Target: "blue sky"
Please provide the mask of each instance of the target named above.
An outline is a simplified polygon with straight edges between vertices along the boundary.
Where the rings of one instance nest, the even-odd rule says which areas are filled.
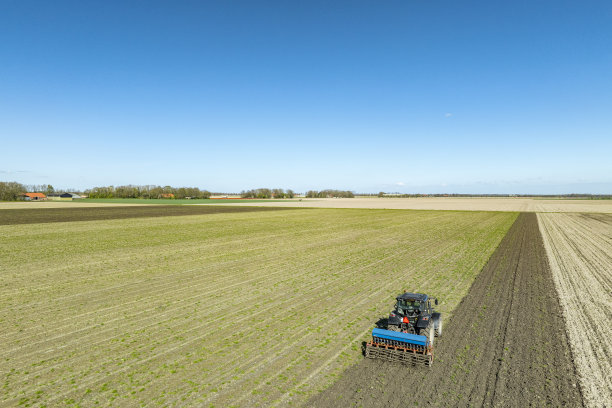
[[[259,187],[291,188],[297,191],[327,188],[350,189],[359,192],[567,193],[572,192],[612,193],[612,4],[608,1],[306,1],[0,1],[0,180],[78,188],[100,185],[141,184],[186,185],[227,192]]]

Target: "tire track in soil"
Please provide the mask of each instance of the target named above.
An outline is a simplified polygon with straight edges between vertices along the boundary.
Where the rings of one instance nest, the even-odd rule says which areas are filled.
[[[453,312],[453,319],[446,322],[443,334],[436,345],[434,367],[409,367],[377,360],[366,359],[346,370],[340,379],[328,389],[313,397],[306,405],[316,407],[358,406],[369,407],[431,406],[440,407],[468,406],[507,407],[540,406],[584,406],[570,349],[560,306],[535,213],[522,213],[511,228],[474,282],[467,295]]]

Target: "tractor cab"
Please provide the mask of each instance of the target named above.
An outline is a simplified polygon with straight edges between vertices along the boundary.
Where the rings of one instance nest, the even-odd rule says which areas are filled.
[[[419,333],[421,328],[428,327],[433,314],[435,313],[432,303],[437,304],[437,299],[431,298],[425,294],[409,293],[406,292],[397,296],[395,308],[389,315],[387,328],[388,330],[399,331],[407,333]]]
[[[412,314],[429,314],[433,313],[433,307],[431,299],[428,295],[424,294],[410,293],[406,292],[397,296],[395,310],[399,314],[403,315]],[[437,299],[433,298],[436,306],[438,303]]]
[[[425,304],[419,300],[411,300],[397,299],[396,307],[395,308],[398,314],[405,315],[420,314],[423,309],[425,308]]]

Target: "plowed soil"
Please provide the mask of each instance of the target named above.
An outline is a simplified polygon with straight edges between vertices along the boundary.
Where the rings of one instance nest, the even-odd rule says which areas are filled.
[[[280,209],[273,207],[212,206],[152,205],[129,205],[125,206],[89,207],[52,208],[20,209],[0,210],[0,225],[9,225],[43,223],[119,219],[175,216],[198,215],[207,214],[264,211],[274,211]]]
[[[446,406],[489,406],[508,407],[541,406],[584,406],[572,357],[561,310],[535,213],[525,213],[520,215],[484,268],[466,296],[454,311],[452,320],[446,322],[443,335],[436,345],[436,359],[432,368],[414,368],[376,360],[366,359],[348,369],[332,387],[311,399],[307,405],[316,407],[361,406],[367,407]]]

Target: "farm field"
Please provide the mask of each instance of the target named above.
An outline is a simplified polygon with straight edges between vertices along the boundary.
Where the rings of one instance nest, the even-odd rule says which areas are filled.
[[[453,312],[454,318],[447,321],[442,337],[437,340],[436,357],[431,368],[412,368],[377,360],[365,359],[344,372],[340,380],[327,390],[313,398],[308,405],[319,407],[355,406],[372,407],[422,407],[490,406],[509,407],[540,406],[564,406],[579,407],[583,405],[561,311],[535,213],[521,214],[475,281],[466,296]]]
[[[34,202],[28,201],[14,201],[10,202],[4,201],[0,201],[0,210],[21,210],[42,209],[65,208],[82,208],[105,207],[110,207],[125,206],[125,204],[117,203],[91,203],[81,200],[75,201],[38,201]],[[150,204],[141,204],[145,206]]]
[[[197,206],[212,205],[271,207],[310,208],[408,209],[418,210],[485,211],[526,212],[542,212],[607,213],[612,214],[612,200],[554,199],[528,198],[465,198],[447,197],[395,198],[359,197],[350,199],[309,199],[259,200],[222,200],[218,199],[204,200],[173,200],[109,199],[88,199],[79,201],[59,202],[48,201],[38,202],[0,202],[0,210],[7,209],[73,208],[80,207],[88,208],[97,207],[125,206],[127,204],[140,206],[161,205],[175,205],[180,204]]]
[[[379,210],[292,209],[283,211],[219,212],[179,216],[0,225],[0,405],[43,406],[147,405],[176,406],[245,406],[302,405],[317,391],[329,385],[347,367],[361,360],[360,342],[367,338],[375,320],[386,314],[399,289],[428,292],[442,299],[441,309],[448,319],[516,218],[516,213]]]
[[[143,199],[81,199],[73,201],[33,201],[0,202],[0,210],[9,209],[30,209],[53,208],[79,208],[108,207],[132,205],[142,206],[161,205],[219,205],[249,203],[251,204],[262,203],[287,202],[291,199],[278,200],[238,199]]]
[[[22,208],[5,211],[0,210],[0,225],[30,224],[45,223],[100,220],[154,217],[163,217],[223,213],[242,213],[286,210],[289,208],[259,207],[204,206],[151,205],[143,206],[128,205],[128,206],[86,207],[87,206],[73,207],[37,208],[26,209]]]
[[[90,198],[82,200],[84,204],[92,204],[96,203],[101,204],[117,204],[160,205],[177,205],[181,204],[198,205],[218,205],[219,203],[228,204],[253,203],[268,203],[288,201],[292,199],[242,199],[238,198],[224,199],[220,198],[200,199],[145,199],[127,198],[105,199],[95,199]]]
[[[272,203],[263,202],[259,203],[244,202],[240,205],[250,206],[248,205],[290,207],[341,208],[403,209],[428,210],[492,211],[529,212],[573,212],[612,213],[612,200],[551,199],[531,198],[482,198],[478,197],[470,198],[444,197],[398,198],[382,198],[372,197],[370,198],[316,199],[291,200]]]
[[[567,328],[586,404],[592,407],[612,406],[612,215],[602,214],[539,214],[538,217],[563,311],[567,324]]]

